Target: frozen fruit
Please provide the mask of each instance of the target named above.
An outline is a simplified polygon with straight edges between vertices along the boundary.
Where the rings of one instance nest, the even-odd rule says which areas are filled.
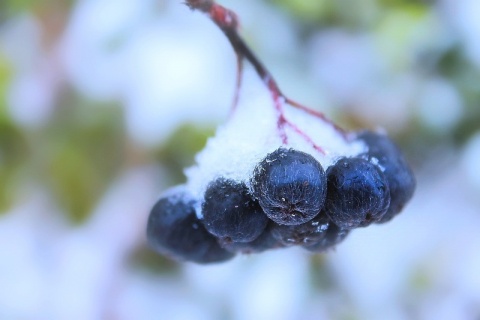
[[[208,140],[206,147],[195,157],[196,164],[184,171],[187,179],[184,189],[164,196],[155,206],[150,215],[147,232],[149,241],[158,252],[181,259],[203,263],[228,260],[235,253],[254,253],[272,249],[297,245],[313,252],[323,252],[344,240],[352,229],[388,221],[399,212],[412,196],[415,188],[415,180],[411,170],[395,144],[386,136],[369,131],[351,132],[340,127],[322,113],[292,100],[284,94],[271,74],[239,35],[236,14],[212,0],[186,0],[189,7],[206,13],[228,39],[237,57],[237,75],[232,108],[228,122],[217,130],[215,136]],[[254,68],[243,69],[245,61]],[[248,78],[253,73],[254,79]]]
[[[222,178],[218,179],[210,183],[205,193],[204,201],[202,207],[203,222],[206,228],[209,232],[217,237],[227,241],[244,242],[248,242],[252,241],[260,235],[265,228],[268,222],[268,218],[264,213],[258,202],[252,199],[245,184]]]
[[[376,165],[364,159],[358,158],[341,158],[332,166],[327,169],[327,195],[325,203],[325,210],[330,219],[341,228],[346,229],[352,229],[361,226],[366,226],[373,222],[380,221],[388,208],[390,201],[390,194],[388,184],[384,175]]]
[[[305,245],[302,247],[312,252],[317,252],[317,253],[326,251],[326,250],[331,249],[336,245],[344,240],[349,234],[350,230],[343,229],[332,223],[331,223],[328,228],[324,237],[317,242],[312,244]]]
[[[370,161],[377,162],[379,166],[382,170],[388,182],[391,200],[389,208],[379,223],[387,222],[400,212],[408,201],[412,198],[416,185],[415,178],[411,169],[398,147],[390,138],[385,135],[369,131],[363,131],[358,134],[358,138],[366,143],[368,147],[368,151],[366,155]]]
[[[215,237],[206,230],[196,216],[194,208],[194,202],[181,187],[176,187],[168,192],[161,198],[157,201],[150,214],[147,226],[147,238],[151,247],[158,252],[179,260],[193,261],[199,263],[208,263],[224,261],[233,257],[232,253],[220,247]]]
[[[285,246],[298,245],[310,245],[318,242],[325,237],[330,221],[326,215],[321,213],[311,220],[305,223],[298,225],[280,225],[276,224],[272,229],[272,235]]]
[[[250,242],[237,242],[219,241],[220,245],[227,250],[236,253],[241,253],[245,254],[258,253],[263,252],[267,250],[275,249],[284,247],[284,245],[277,239],[273,236],[272,232],[273,222],[270,222],[267,226],[263,231],[261,235],[254,240]]]
[[[255,168],[251,182],[253,194],[258,200],[266,215],[275,222],[279,224],[290,225],[296,225],[304,223],[312,219],[319,213],[323,206],[326,192],[326,179],[324,170],[318,161],[309,154],[291,149],[280,148],[275,151],[267,155]]]

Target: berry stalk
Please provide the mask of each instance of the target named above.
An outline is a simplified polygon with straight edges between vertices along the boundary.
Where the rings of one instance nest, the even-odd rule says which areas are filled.
[[[193,10],[198,10],[207,14],[216,25],[220,28],[227,38],[232,46],[237,56],[237,74],[236,89],[232,109],[232,114],[235,110],[239,99],[239,93],[242,81],[243,59],[245,59],[251,63],[258,75],[267,87],[271,94],[278,115],[277,121],[277,125],[283,144],[288,144],[288,138],[285,131],[286,126],[290,127],[310,144],[316,150],[325,155],[324,150],[312,141],[312,139],[294,124],[288,120],[285,116],[283,108],[284,103],[301,110],[319,119],[333,127],[345,139],[347,139],[347,132],[325,116],[324,114],[299,103],[285,96],[280,89],[277,83],[271,74],[261,61],[256,56],[240,36],[238,32],[238,28],[239,24],[237,16],[234,12],[216,3],[212,0],[187,0],[186,5]]]

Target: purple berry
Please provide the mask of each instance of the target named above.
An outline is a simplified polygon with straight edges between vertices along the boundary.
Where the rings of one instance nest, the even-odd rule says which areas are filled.
[[[324,252],[329,249],[331,249],[336,245],[343,241],[347,236],[351,230],[341,229],[336,224],[331,223],[328,228],[324,237],[319,241],[315,243],[302,246],[307,250],[313,252],[319,253]]]
[[[252,199],[245,184],[236,182],[222,178],[219,178],[210,184],[205,193],[204,201],[202,207],[203,222],[207,230],[212,234],[221,239],[226,239],[226,241],[243,242],[248,242],[252,241],[260,235],[265,228],[268,222],[268,218],[264,213],[258,202]]]
[[[275,224],[272,230],[272,235],[285,246],[300,245],[310,245],[319,242],[325,235],[330,223],[328,218],[325,214],[321,213],[311,220],[305,223],[298,225],[281,225]]]
[[[377,161],[383,172],[388,182],[391,197],[390,206],[386,213],[378,223],[383,223],[390,220],[401,211],[406,204],[413,196],[416,186],[415,178],[411,169],[396,144],[390,139],[387,136],[369,131],[363,131],[358,134],[358,138],[366,143],[369,149],[366,155],[370,161]]]
[[[281,248],[285,246],[277,239],[273,236],[272,231],[272,225],[275,224],[271,221],[269,225],[265,228],[261,235],[251,242],[232,242],[224,241],[220,240],[219,242],[222,247],[231,252],[236,253],[248,254],[257,253],[263,252],[267,250]]]
[[[380,169],[374,164],[366,160],[359,158],[341,158],[332,166],[327,169],[327,197],[325,203],[325,210],[330,219],[342,229],[352,229],[361,226],[366,226],[373,222],[379,221],[383,216],[388,208],[390,201],[390,194],[387,181]]]
[[[147,226],[147,238],[150,245],[157,252],[171,257],[178,260],[192,261],[199,263],[208,263],[225,261],[235,256],[218,245],[217,239],[208,232],[197,217],[194,208],[194,203],[181,188],[175,188],[157,201],[150,214]]]
[[[251,183],[253,194],[258,200],[265,213],[270,219],[279,224],[286,225],[296,225],[304,223],[314,218],[321,210],[324,204],[326,189],[326,180],[324,170],[318,161],[309,154],[291,149],[280,148],[270,154],[258,164],[254,171]]]

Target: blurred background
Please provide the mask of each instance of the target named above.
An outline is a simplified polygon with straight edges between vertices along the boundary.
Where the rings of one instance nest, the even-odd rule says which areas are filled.
[[[296,248],[240,257],[223,264],[208,266],[180,264],[150,252],[145,243],[145,223],[150,209],[163,189],[184,181],[183,168],[194,164],[194,156],[229,114],[235,80],[235,57],[225,38],[207,18],[176,0],[1,0],[0,5],[0,319],[424,319],[480,319],[480,1],[474,0],[411,1],[407,0],[269,0],[220,1],[240,15],[243,36],[271,70],[286,95],[326,113],[344,127],[352,129],[383,127],[400,144],[417,175],[417,193],[404,212],[391,222],[355,231],[337,249],[322,255],[312,255]]]

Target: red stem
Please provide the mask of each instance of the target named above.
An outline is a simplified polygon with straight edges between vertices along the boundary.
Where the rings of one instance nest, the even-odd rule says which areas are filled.
[[[277,124],[280,136],[284,144],[288,144],[288,140],[285,130],[285,125],[289,126],[300,135],[318,151],[324,153],[323,149],[314,143],[305,133],[292,123],[285,118],[282,101],[313,116],[318,118],[330,125],[341,134],[344,139],[346,139],[346,131],[329,119],[322,113],[295,102],[284,95],[281,91],[278,85],[269,71],[254,54],[239,35],[237,29],[239,24],[236,14],[232,11],[222,6],[217,4],[212,0],[187,0],[187,5],[192,9],[199,10],[209,15],[211,19],[224,33],[231,44],[237,56],[237,80],[232,112],[234,112],[238,102],[241,83],[242,79],[241,74],[243,67],[242,60],[246,59],[252,64],[256,72],[268,88],[271,93],[278,116]]]
[[[243,58],[241,55],[237,54],[237,68],[236,83],[235,88],[234,97],[231,110],[230,112],[230,116],[231,116],[235,113],[238,103],[240,95],[240,91],[242,84],[243,76],[242,78],[243,62]]]

